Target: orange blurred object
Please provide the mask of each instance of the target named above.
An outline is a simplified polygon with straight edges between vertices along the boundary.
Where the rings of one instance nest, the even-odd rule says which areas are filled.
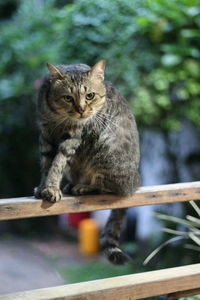
[[[79,246],[81,253],[88,256],[97,254],[99,251],[99,229],[97,224],[94,219],[89,218],[81,221],[79,225]]]

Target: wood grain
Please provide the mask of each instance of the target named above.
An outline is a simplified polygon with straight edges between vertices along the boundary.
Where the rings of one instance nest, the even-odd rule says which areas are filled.
[[[4,220],[25,218],[41,216],[57,215],[58,214],[80,212],[108,209],[113,209],[125,207],[129,207],[149,205],[172,203],[193,200],[200,200],[200,181],[197,182],[183,183],[165,185],[142,187],[136,191],[134,195],[130,197],[119,197],[112,195],[98,195],[74,197],[70,196],[63,197],[61,201],[53,204],[31,197],[13,198],[0,200],[0,220]]]
[[[172,293],[179,291],[189,290],[199,288],[200,284],[200,264],[186,266],[167,269],[143,273],[123,276],[115,277],[87,282],[55,287],[23,292],[21,292],[14,294],[0,296],[0,300],[117,300],[115,299],[124,300],[131,300],[154,296]]]

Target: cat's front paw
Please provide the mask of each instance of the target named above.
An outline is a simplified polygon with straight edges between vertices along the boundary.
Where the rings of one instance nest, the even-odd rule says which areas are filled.
[[[52,186],[44,188],[41,192],[41,197],[42,199],[53,203],[56,202],[60,201],[62,196],[61,190],[59,188]]]

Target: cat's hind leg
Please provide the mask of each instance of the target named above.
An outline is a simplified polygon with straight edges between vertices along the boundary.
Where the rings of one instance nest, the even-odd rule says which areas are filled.
[[[76,195],[96,194],[106,194],[111,193],[111,190],[105,187],[104,184],[104,176],[100,174],[94,174],[93,172],[93,174],[87,177],[86,180],[83,180],[83,183],[78,183],[71,188],[71,194]],[[89,181],[89,185],[88,183]]]
[[[72,187],[70,193],[73,195],[78,195],[95,194],[99,194],[100,191],[99,190],[97,187],[91,185],[81,184],[76,184],[76,185]]]
[[[114,264],[123,264],[129,261],[130,257],[119,248],[119,242],[122,229],[123,223],[126,213],[126,209],[115,209],[117,210],[112,210],[112,211],[106,225],[101,237],[101,246],[102,250],[105,254],[109,261],[113,263]]]

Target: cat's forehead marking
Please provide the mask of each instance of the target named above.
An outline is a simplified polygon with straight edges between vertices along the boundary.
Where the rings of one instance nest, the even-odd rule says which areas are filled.
[[[68,87],[68,91],[69,93],[73,93],[73,88],[72,87]]]
[[[57,79],[55,83],[56,86],[62,86],[63,82],[61,81],[63,80]]]
[[[80,88],[80,93],[83,94],[86,92],[86,87],[83,85],[81,85]]]
[[[74,83],[76,82],[74,74],[71,74],[70,77],[72,84],[76,84]]]

